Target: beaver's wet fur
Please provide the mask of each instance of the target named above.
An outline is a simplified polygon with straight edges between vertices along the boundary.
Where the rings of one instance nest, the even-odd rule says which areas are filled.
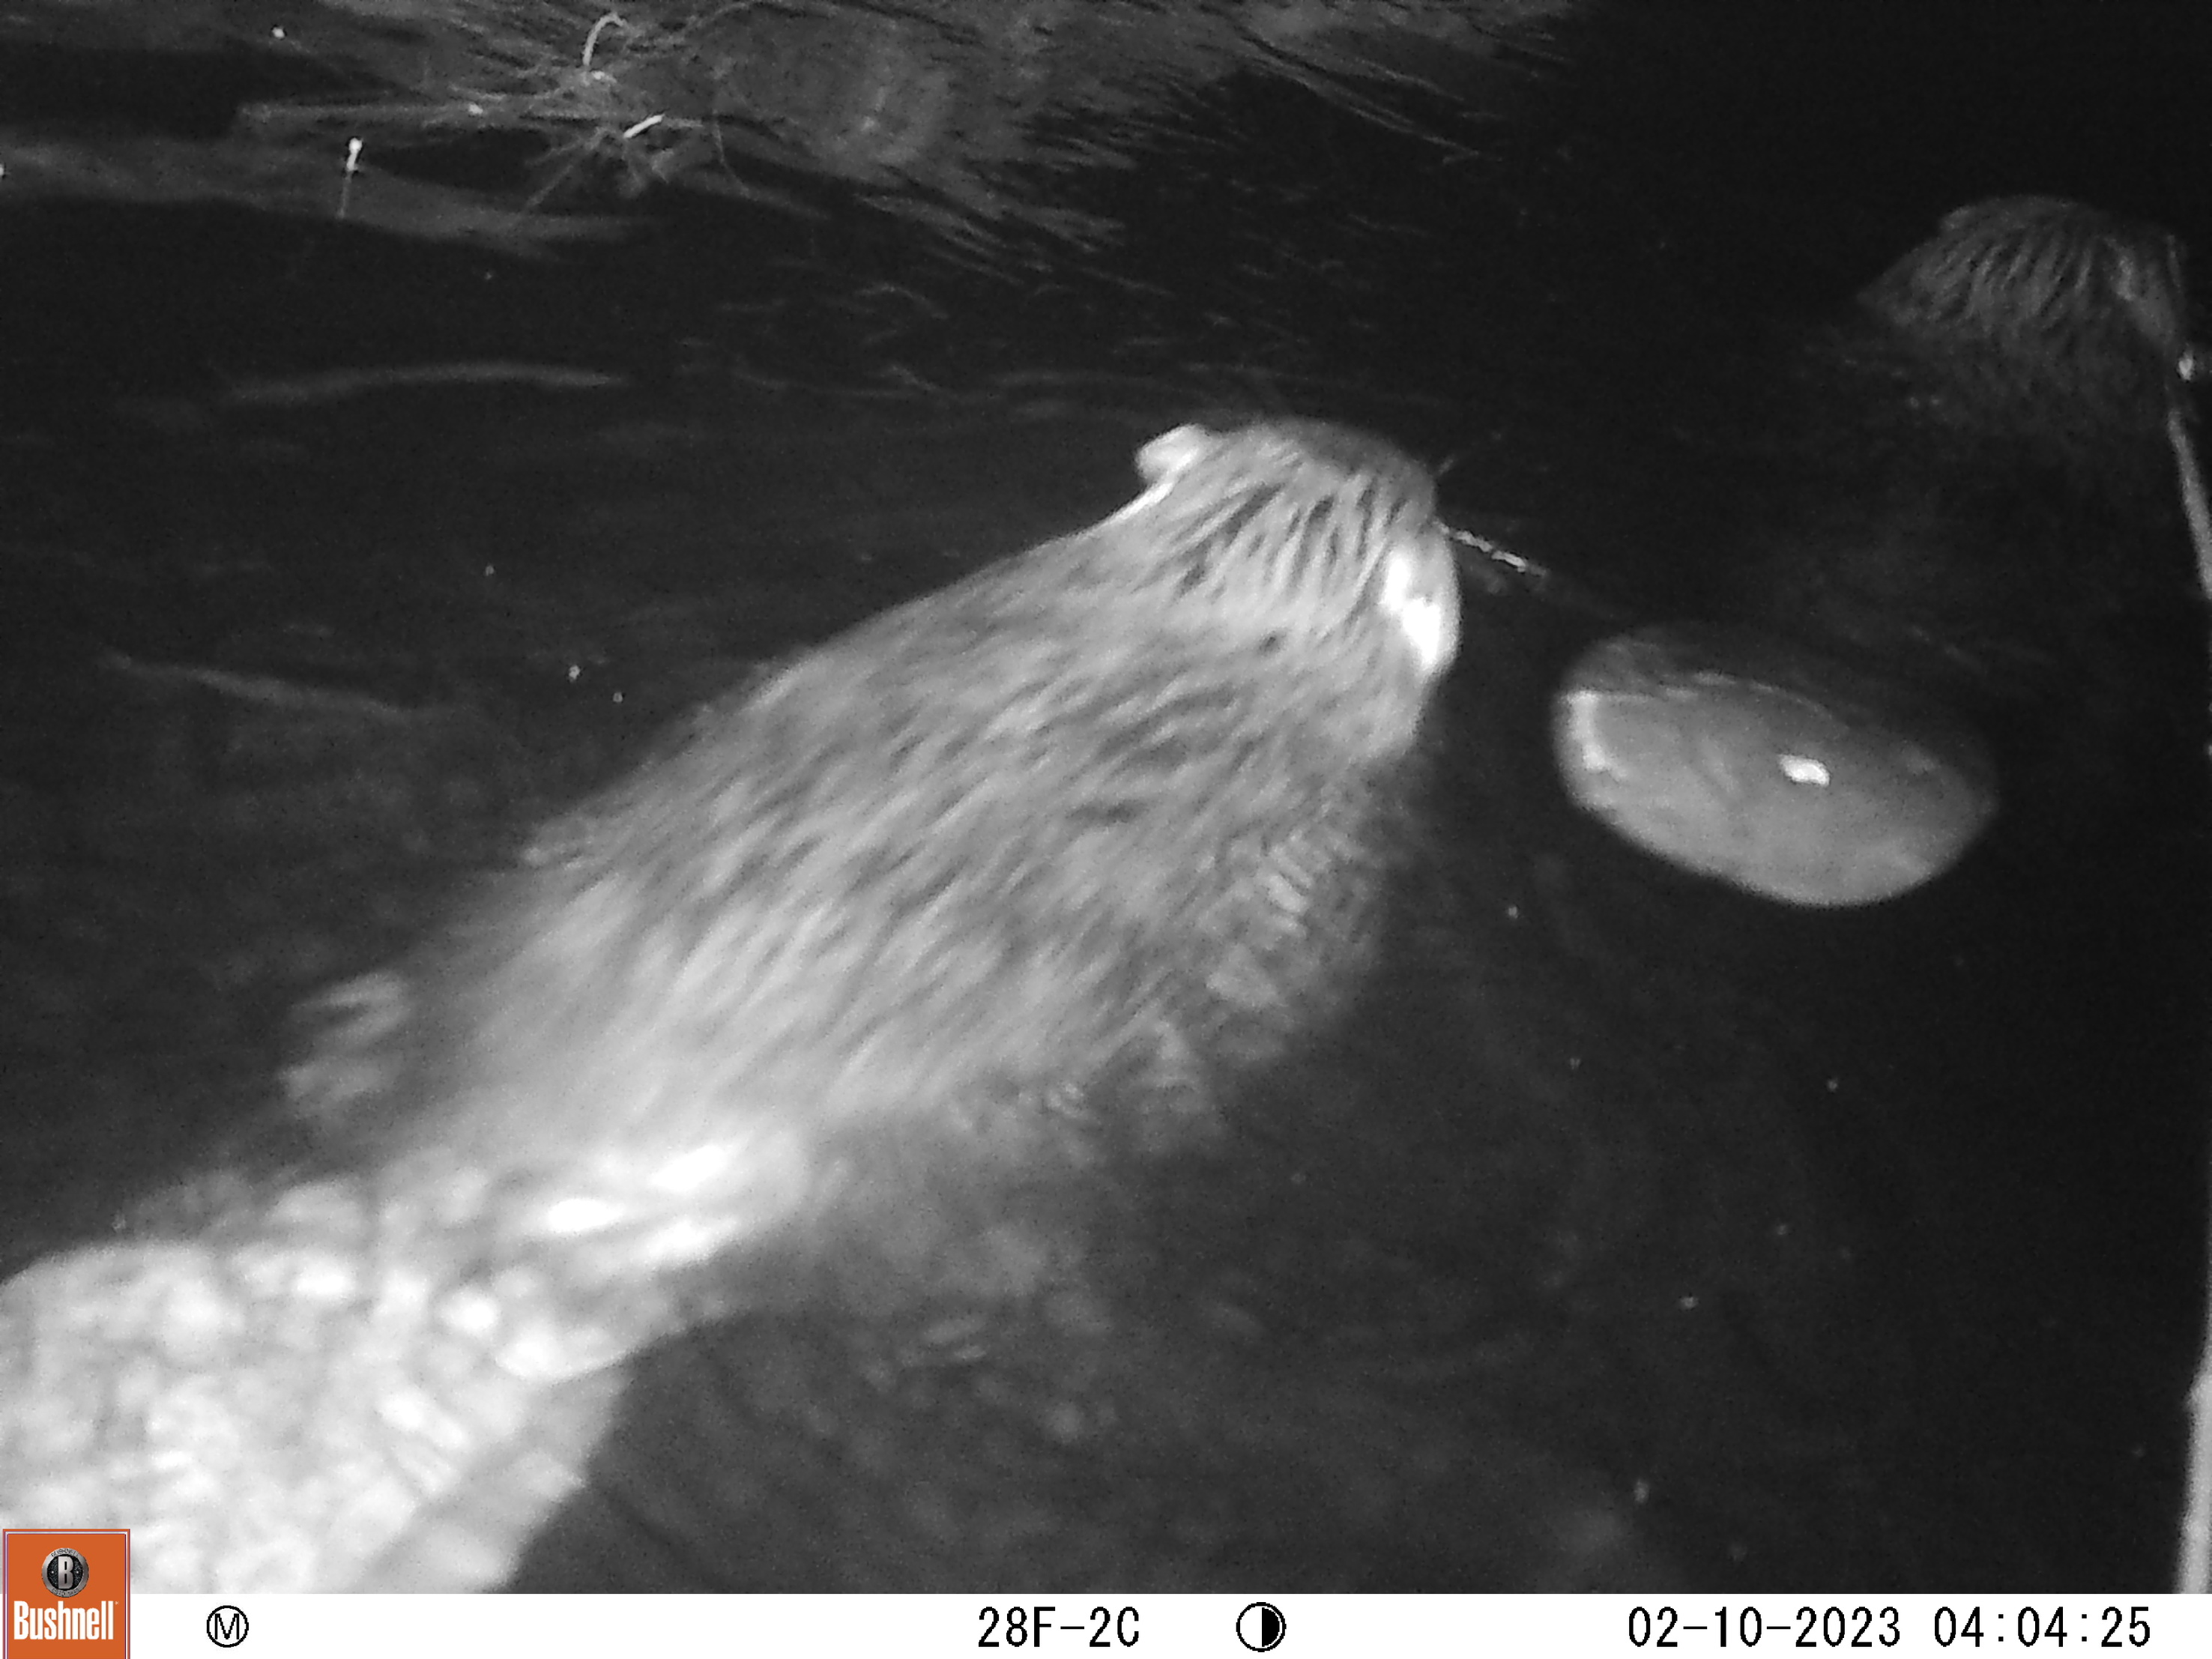
[[[1981,726],[1996,749],[2008,800],[2073,816],[2100,816],[2164,766],[2163,748],[2194,741],[2172,721],[2200,716],[2203,627],[2167,422],[2186,416],[2187,308],[2182,249],[2166,232],[2060,199],[2014,197],[1965,206],[1861,292],[1852,319],[1819,336],[1795,361],[1772,467],[1735,541],[1746,550],[1731,579],[1736,617],[1802,639],[1936,696]]]
[[[2044,446],[2054,459],[2101,467],[2159,436],[2190,344],[2184,249],[2167,232],[2061,199],[2026,196],[1969,204],[1946,216],[1936,235],[1909,252],[1859,294],[1859,307],[1907,356],[1918,358],[1922,410],[1930,418]]]
[[[524,860],[396,973],[370,982],[298,1072],[304,1109],[368,1132],[393,1180],[446,1188],[456,1215],[489,1216],[507,1249],[573,1251],[578,1272],[617,1283],[709,1262],[735,1246],[855,1229],[896,1255],[935,1236],[910,1215],[945,1192],[994,1192],[1127,1146],[1151,1152],[1209,1133],[1216,1079],[1274,1054],[1336,1009],[1370,952],[1429,693],[1457,645],[1455,576],[1425,471],[1380,440],[1322,423],[1274,420],[1226,432],[1180,427],[1143,447],[1144,494],[1121,511],[802,653],[696,714],[635,773],[543,830]]]

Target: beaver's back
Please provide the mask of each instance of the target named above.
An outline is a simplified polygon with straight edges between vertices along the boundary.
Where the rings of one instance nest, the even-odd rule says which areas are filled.
[[[453,1166],[500,1169],[543,1227],[546,1212],[690,1210],[721,1182],[738,1196],[715,1236],[752,1232],[857,1161],[939,1157],[1012,1168],[1115,1132],[1118,1098],[1202,1097],[1213,1071],[1267,1059],[1338,1008],[1371,951],[1423,706],[1456,635],[1456,589],[1425,473],[1378,441],[1322,427],[1266,425],[1224,436],[1183,428],[1147,447],[1148,493],[1110,519],[877,618],[699,711],[653,763],[554,824],[407,972],[408,1013],[390,1035],[401,1141]]]

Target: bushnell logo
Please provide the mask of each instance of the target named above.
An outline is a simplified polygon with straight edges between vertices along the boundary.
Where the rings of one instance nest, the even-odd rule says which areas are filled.
[[[129,1560],[126,1529],[8,1530],[0,1535],[0,1599],[4,1599],[5,1618],[0,1624],[0,1659],[42,1653],[57,1659],[73,1655],[128,1653]]]
[[[85,1558],[74,1548],[64,1547],[52,1551],[46,1558],[40,1572],[41,1580],[57,1598],[66,1599],[80,1595],[89,1581],[90,1571]]]

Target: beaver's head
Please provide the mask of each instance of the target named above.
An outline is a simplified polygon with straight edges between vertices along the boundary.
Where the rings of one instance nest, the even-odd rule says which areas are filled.
[[[2102,425],[2106,432],[2148,430],[2163,423],[2190,357],[2184,252],[2177,240],[2162,230],[2055,198],[1998,198],[1960,208],[1945,217],[1936,235],[1905,254],[1860,294],[1862,306],[1903,341],[1973,372],[1978,402],[2005,398],[2022,413],[2041,405],[2040,424],[2048,424],[2053,404]]]
[[[1094,579],[1157,601],[1176,626],[1227,635],[1254,653],[1291,653],[1309,660],[1362,665],[1424,694],[1455,656],[1459,632],[1459,595],[1452,547],[1436,514],[1434,482],[1424,467],[1391,446],[1367,434],[1316,421],[1269,420],[1223,433],[1191,424],[1175,428],[1146,443],[1136,460],[1147,489],[1097,529],[1105,556],[1093,561]]]

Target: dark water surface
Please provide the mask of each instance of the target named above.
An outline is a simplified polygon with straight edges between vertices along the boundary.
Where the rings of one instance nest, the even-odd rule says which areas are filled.
[[[1793,912],[1660,869],[1574,814],[1552,779],[1544,721],[1556,675],[1589,640],[1705,592],[1746,376],[1964,201],[2032,189],[2154,219],[2212,258],[2200,65],[2212,27],[2185,9],[1660,7],[1598,13],[1493,116],[1407,94],[1447,140],[1377,132],[1285,90],[1233,87],[1148,140],[1138,170],[1091,188],[1127,238],[1095,258],[1022,252],[988,270],[945,260],[901,225],[677,207],[637,245],[538,267],[216,213],[22,209],[5,219],[0,432],[0,1073],[7,1081],[0,1245],[8,1266],[83,1237],[222,1145],[269,1097],[299,998],[392,957],[534,819],[618,769],[665,720],[760,661],[1118,505],[1139,441],[1181,419],[1292,410],[1369,424],[1444,465],[1449,508],[1555,574],[1470,588],[1465,641],[1440,708],[1434,866],[1352,1028],[1252,1090],[1224,1156],[1149,1172],[1089,1238],[1090,1308],[762,1312],[686,1334],[642,1361],[586,1494],[546,1525],[518,1569],[526,1588],[969,1589],[1019,1582],[1151,1587],[2160,1587],[2168,1573],[2203,1255],[2206,793],[2200,744],[2178,738],[2159,784],[2060,830],[2009,821],[1951,878],[1866,913]],[[258,378],[451,359],[567,363],[624,377],[604,391],[432,389],[274,407],[222,398]]]

